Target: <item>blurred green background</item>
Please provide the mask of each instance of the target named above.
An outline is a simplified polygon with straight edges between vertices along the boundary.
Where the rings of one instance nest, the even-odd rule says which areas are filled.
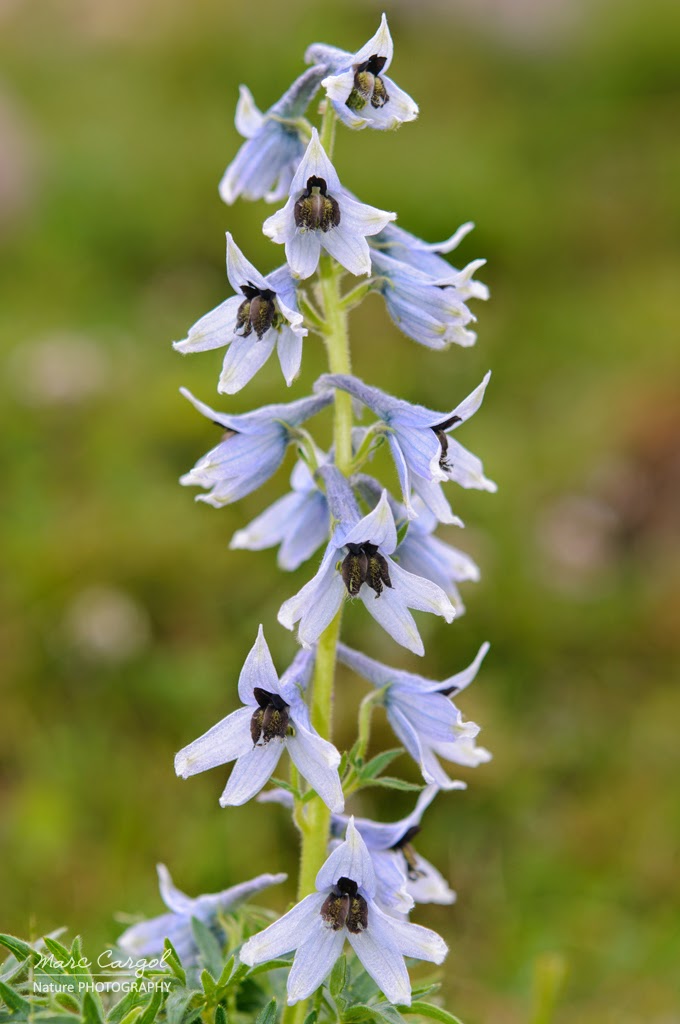
[[[460,262],[485,255],[492,302],[476,305],[480,341],[472,351],[430,352],[400,335],[373,297],[352,318],[355,371],[383,388],[434,407],[451,408],[493,367],[486,404],[460,438],[481,456],[500,493],[449,492],[468,529],[445,534],[479,559],[484,581],[463,589],[469,613],[451,628],[421,615],[428,674],[442,676],[464,666],[485,638],[493,645],[479,680],[460,703],[495,756],[489,766],[460,772],[470,790],[441,797],[428,814],[418,849],[445,869],[460,897],[455,908],[423,908],[417,919],[444,932],[452,951],[444,974],[449,1008],[468,1024],[529,1022],[534,967],[552,952],[565,958],[569,972],[557,1022],[680,1022],[678,647],[680,480],[678,233],[680,225],[680,8],[676,2],[421,1],[387,6],[397,50],[393,77],[420,102],[421,119],[392,135],[340,132],[336,154],[341,178],[367,201],[399,212],[400,224],[430,240],[444,237],[467,218],[478,226],[460,249]],[[214,431],[176,393],[180,383],[227,409],[244,410],[284,397],[275,360],[240,395],[226,401],[215,394],[221,353],[182,358],[169,348],[199,316],[227,296],[223,232],[228,228],[258,267],[272,269],[283,257],[260,233],[265,204],[224,207],[215,186],[239,143],[232,122],[238,84],[245,81],[265,109],[300,71],[305,45],[319,39],[354,50],[374,32],[381,8],[367,3],[342,4],[79,0],[37,3],[3,0],[0,4],[0,222],[2,369],[2,699],[0,704],[1,928],[27,936],[68,924],[95,951],[119,933],[115,912],[161,912],[153,864],[162,859],[189,893],[213,891],[265,870],[296,870],[296,841],[282,809],[255,805],[226,812],[216,804],[228,771],[219,769],[185,783],[173,776],[172,753],[235,707],[235,680],[261,620],[280,669],[295,651],[294,638],[276,624],[277,606],[309,577],[310,565],[287,579],[276,572],[273,553],[228,552],[230,535],[285,489],[286,468],[262,491],[221,512],[200,504],[175,481],[214,441]],[[359,605],[347,614],[348,640],[391,663],[414,667],[416,660],[378,631]],[[362,683],[345,673],[337,688],[338,743],[351,743]],[[324,365],[321,343],[311,335],[291,398],[305,394]],[[388,819],[404,814],[412,799],[373,791],[354,806]],[[293,879],[270,897],[279,910],[293,894]],[[375,746],[393,743],[380,714]],[[394,767],[417,779],[404,757]]]

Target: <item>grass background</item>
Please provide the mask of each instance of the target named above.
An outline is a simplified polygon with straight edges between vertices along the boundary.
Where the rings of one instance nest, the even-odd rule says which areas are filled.
[[[500,493],[450,492],[469,529],[445,534],[479,559],[484,581],[464,589],[469,613],[451,628],[421,617],[429,674],[442,676],[468,663],[482,640],[494,645],[480,678],[461,703],[495,756],[491,765],[459,773],[471,788],[442,797],[427,815],[418,849],[446,870],[460,896],[455,908],[423,908],[417,919],[443,931],[452,949],[444,974],[449,1008],[468,1024],[528,1022],[533,970],[547,953],[565,957],[569,974],[557,1022],[670,1024],[680,1020],[678,651],[680,479],[678,303],[680,8],[672,2],[428,2],[387,5],[397,51],[393,76],[420,102],[421,118],[394,135],[339,133],[336,162],[344,182],[369,202],[399,212],[400,224],[428,239],[442,238],[467,218],[478,224],[459,252],[461,261],[485,255],[492,302],[477,305],[480,339],[474,350],[434,354],[398,334],[375,297],[351,317],[355,371],[388,390],[435,407],[450,408],[493,367],[486,405],[460,438],[481,456]],[[27,3],[4,0],[0,7],[0,256],[2,525],[0,762],[1,927],[25,935],[67,924],[95,951],[117,934],[116,911],[159,913],[153,864],[164,859],[181,887],[210,892],[265,870],[296,870],[296,841],[281,809],[254,806],[226,811],[216,805],[227,772],[217,770],[182,784],[172,773],[172,753],[235,706],[235,679],[261,620],[280,669],[294,652],[294,639],[276,624],[277,606],[309,577],[309,566],[287,579],[276,572],[272,553],[228,552],[229,536],[284,490],[285,470],[262,491],[221,512],[198,504],[175,481],[213,442],[212,430],[176,394],[181,383],[213,402],[221,354],[181,359],[168,343],[226,295],[223,232],[228,228],[258,267],[272,269],[282,257],[260,233],[265,204],[224,207],[215,186],[238,144],[231,113],[242,81],[265,109],[300,71],[305,45],[319,39],[352,49],[373,33],[381,9],[371,4],[262,3],[80,0]],[[415,666],[357,607],[346,616],[348,641],[397,665]],[[242,411],[282,397],[282,380],[273,361],[228,407]],[[337,742],[350,744],[362,683],[343,673],[337,689]],[[322,347],[312,336],[291,398],[305,394],[324,367]],[[390,819],[410,808],[408,794],[365,795],[360,810]],[[293,893],[293,880],[270,898],[280,910]],[[393,742],[380,717],[375,749]],[[417,778],[405,757],[394,766]]]

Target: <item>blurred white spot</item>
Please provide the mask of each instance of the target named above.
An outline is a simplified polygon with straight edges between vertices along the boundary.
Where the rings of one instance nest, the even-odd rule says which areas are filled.
[[[107,353],[95,341],[80,335],[64,333],[33,341],[25,342],[14,349],[9,358],[9,375],[17,396],[27,404],[36,406],[78,403],[106,390],[109,382],[109,359]]]
[[[81,654],[93,660],[112,663],[123,662],[142,652],[151,642],[151,626],[147,612],[129,593],[115,587],[101,585],[87,588],[77,594],[66,611],[64,621],[64,630],[69,640]]]
[[[566,495],[554,501],[544,509],[538,524],[538,538],[547,561],[547,580],[559,588],[576,589],[585,588],[612,563],[615,557],[615,535],[619,518],[609,505],[592,497],[576,495]]]
[[[33,142],[25,118],[21,116],[11,95],[0,92],[0,227],[5,231],[16,222],[27,208],[35,193],[34,152]],[[2,14],[2,0],[0,0],[0,17]]]

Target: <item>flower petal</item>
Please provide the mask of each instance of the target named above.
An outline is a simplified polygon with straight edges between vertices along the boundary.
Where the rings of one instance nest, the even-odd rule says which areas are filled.
[[[244,285],[250,285],[260,290],[266,290],[269,286],[268,282],[246,258],[234,241],[231,233],[227,231],[226,236],[227,270],[228,279],[235,292],[239,293]]]
[[[348,822],[345,840],[331,853],[319,871],[316,878],[316,886],[319,891],[331,890],[342,876],[353,880],[368,898],[372,898],[376,890],[376,881],[374,867],[366,845],[354,825],[354,820],[351,816]]]
[[[396,642],[420,656],[425,655],[424,646],[416,624],[403,599],[394,589],[385,588],[379,597],[366,587],[362,587],[359,595],[365,606],[371,615]],[[393,563],[389,560],[391,575]]]
[[[379,547],[384,554],[390,554],[396,549],[397,536],[394,518],[387,499],[387,491],[383,490],[380,500],[373,511],[368,514],[347,533],[344,539],[344,544],[359,544],[368,542]]]
[[[190,329],[187,338],[173,343],[173,348],[183,354],[211,350],[228,345],[234,337],[238,309],[243,301],[242,297],[232,296],[198,320]]]
[[[334,812],[340,812],[344,807],[344,799],[338,769],[340,755],[333,745],[295,719],[295,735],[286,737],[286,745],[291,758],[302,775],[326,804]]]
[[[268,360],[277,342],[278,332],[271,328],[260,340],[253,336],[243,337],[236,337],[230,346],[224,360],[218,386],[218,392],[228,394],[234,394],[241,390],[256,374]]]
[[[400,921],[389,917],[377,908],[377,916],[380,923],[380,930],[384,928],[389,931],[390,938],[401,954],[408,957],[441,964],[448,953],[448,948],[442,937],[432,930],[406,921]]]
[[[295,595],[283,603],[278,614],[278,620],[284,627],[292,630],[296,622],[300,622],[298,633],[299,642],[306,647],[311,646],[318,638],[340,608],[346,592],[342,578],[335,568],[337,549],[332,543],[327,549],[317,574]]]
[[[444,590],[435,583],[427,579],[407,572],[390,559],[389,564],[393,588],[409,608],[441,615],[447,623],[451,623],[455,616],[455,610]]]
[[[317,231],[296,231],[286,240],[285,245],[286,258],[295,277],[302,279],[308,278],[316,271],[321,251],[321,240]]]
[[[239,696],[243,703],[253,706],[257,703],[254,697],[254,688],[258,687],[272,693],[278,693],[279,681],[264,634],[262,625],[260,624],[256,640],[243,665],[240,675],[238,685]]]
[[[302,345],[303,335],[298,331],[294,331],[288,326],[282,326],[278,333],[277,351],[282,372],[287,385],[290,386],[299,374],[302,356]]]
[[[382,991],[389,1002],[397,1004],[411,1005],[411,985],[404,961],[393,940],[391,926],[393,919],[380,911],[375,902],[371,901],[369,908],[369,924],[367,929],[357,934],[348,933],[349,941],[366,971]]]
[[[251,937],[242,947],[239,954],[240,961],[249,966],[254,966],[274,959],[296,948],[304,941],[320,912],[325,896],[318,893],[313,893],[302,900],[288,912],[267,928]]]
[[[253,712],[251,707],[243,707],[233,712],[196,740],[179,751],[174,760],[176,775],[186,778],[236,759],[247,752],[252,745],[249,723]]]
[[[172,911],[177,914],[191,915],[196,901],[174,886],[169,870],[164,864],[160,863],[157,866],[157,870],[161,897],[166,906]]]
[[[239,95],[235,115],[235,126],[240,135],[247,139],[252,138],[261,127],[264,121],[264,116],[255,103],[253,96],[246,85],[239,85]]]
[[[298,948],[287,982],[288,1005],[292,1005],[312,994],[324,981],[341,953],[346,936],[344,927],[336,931],[326,926],[319,912],[318,919],[310,927],[309,934]]]
[[[250,751],[240,756],[235,764],[226,787],[219,801],[221,806],[240,806],[252,798],[267,782],[276,768],[284,747],[283,741],[275,736],[265,744],[253,746]]]

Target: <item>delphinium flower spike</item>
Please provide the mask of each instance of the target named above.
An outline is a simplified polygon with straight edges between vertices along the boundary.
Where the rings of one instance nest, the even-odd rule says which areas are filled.
[[[191,328],[186,339],[174,343],[174,348],[184,354],[229,346],[218,385],[219,392],[233,394],[242,389],[262,367],[276,347],[283,375],[289,387],[299,372],[302,355],[302,342],[308,331],[303,325],[303,318],[297,309],[296,291],[289,269],[284,266],[266,276],[261,275],[237,247],[231,235],[227,233],[227,277],[236,294],[204,316]]]
[[[305,154],[296,171],[291,184],[289,198],[285,206],[265,221],[262,231],[275,242],[285,245],[286,258],[294,276],[304,279],[312,275],[317,267],[322,248],[326,250],[337,262],[354,275],[369,275],[371,271],[370,251],[366,238],[381,231],[396,215],[359,202],[344,189],[332,164],[322,146],[315,129]]]
[[[246,140],[226,170],[219,186],[220,195],[226,203],[231,204],[239,197],[251,200],[264,198],[271,202],[278,201],[287,193],[295,170],[304,152],[306,141],[306,126],[301,120],[328,69],[326,65],[320,64],[305,71],[281,98],[264,115],[259,111],[248,88],[242,85],[235,118],[236,128]]]
[[[447,946],[435,932],[417,925],[391,917],[380,908],[375,899],[377,888],[374,867],[365,843],[350,818],[345,839],[329,856],[316,877],[316,891],[305,898],[275,923],[248,940],[239,953],[241,960],[250,966],[266,962],[292,950],[297,952],[286,983],[289,1006],[307,997],[321,985],[341,953],[347,938],[367,972],[391,1003],[411,1004],[411,988],[404,956],[440,964],[446,956]]]
[[[126,929],[117,940],[117,946],[128,956],[149,958],[159,956],[163,953],[165,939],[169,938],[179,957],[187,964],[193,963],[197,958],[198,953],[192,929],[192,919],[196,919],[209,926],[224,940],[224,936],[219,923],[219,916],[234,910],[251,897],[272,886],[286,881],[287,874],[264,874],[214,894],[207,894],[192,898],[175,887],[167,867],[163,864],[157,864],[157,870],[161,897],[169,911],[157,917],[139,922]]]
[[[352,129],[369,127],[380,130],[392,130],[418,116],[418,105],[385,74],[393,59],[393,44],[385,14],[375,35],[354,54],[323,44],[313,44],[308,48],[305,59],[309,63],[327,63],[331,71],[322,84],[338,118]]]
[[[491,759],[491,754],[484,748],[476,746],[474,741],[480,730],[479,726],[472,722],[466,722],[451,698],[473,681],[490,646],[484,642],[472,663],[464,670],[442,681],[435,681],[413,673],[389,667],[341,643],[337,646],[339,660],[380,689],[385,688],[382,700],[390,723],[395,733],[413,759],[419,764],[424,780],[443,789],[458,788],[458,783],[451,780],[439,762],[438,757],[463,766],[475,767]]]
[[[177,774],[185,778],[231,761],[236,762],[220,801],[221,806],[242,805],[253,797],[271,777],[285,748],[301,774],[333,811],[343,810],[344,802],[338,771],[341,756],[330,742],[320,737],[310,724],[308,710],[302,695],[313,668],[314,652],[300,652],[279,681],[261,626],[257,639],[244,664],[238,683],[239,696],[244,706],[232,713],[176,755],[175,768]]]

